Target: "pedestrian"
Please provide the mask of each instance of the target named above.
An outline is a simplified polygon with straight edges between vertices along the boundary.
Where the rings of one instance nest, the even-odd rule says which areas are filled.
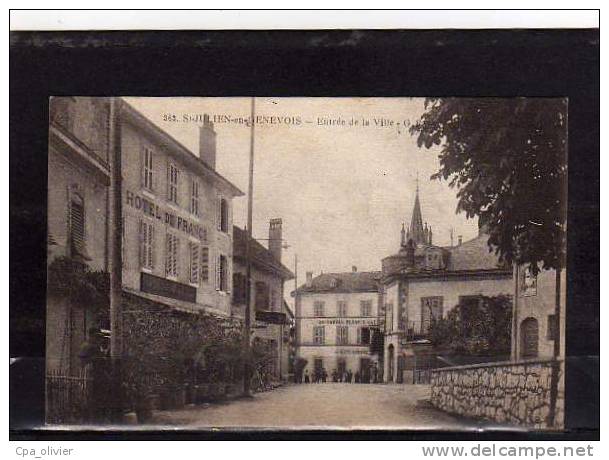
[[[322,367],[322,383],[326,383],[327,381],[328,374],[324,367],[323,369]]]
[[[338,382],[338,374],[336,369],[333,369],[332,374],[332,382],[334,383]]]
[[[89,422],[98,424],[108,421],[109,414],[108,393],[108,389],[111,384],[109,373],[108,359],[103,346],[103,338],[99,329],[93,327],[88,330],[88,338],[82,345],[79,352],[79,357],[84,368],[88,370],[91,381],[91,389],[88,393],[87,409]]]
[[[353,383],[353,374],[352,370],[349,370],[348,373],[348,383]]]
[[[304,383],[306,384],[310,383],[310,379],[308,370],[309,369],[305,370],[304,377]]]
[[[360,383],[360,376],[359,371],[356,371],[354,376],[355,380],[355,384]]]

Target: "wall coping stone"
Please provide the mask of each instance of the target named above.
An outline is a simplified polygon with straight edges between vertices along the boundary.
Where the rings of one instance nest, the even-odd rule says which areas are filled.
[[[556,361],[563,362],[565,358],[552,359],[554,358],[534,358],[532,359],[528,359],[512,361],[491,362],[474,364],[459,366],[455,366],[431,369],[431,373],[436,373],[449,371],[453,371],[494,367],[511,367],[541,364],[548,364]]]

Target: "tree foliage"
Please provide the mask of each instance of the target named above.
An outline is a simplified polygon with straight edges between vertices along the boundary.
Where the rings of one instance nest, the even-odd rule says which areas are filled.
[[[566,161],[567,139],[567,102],[563,99],[535,98],[431,98],[425,100],[425,111],[419,120],[410,127],[410,134],[417,136],[417,144],[426,148],[440,147],[440,169],[430,178],[447,180],[450,186],[458,189],[457,195],[458,201],[457,212],[465,212],[468,219],[476,215],[489,231],[489,245],[505,263],[529,264],[535,273],[539,268],[560,268],[564,265],[563,254],[565,245],[564,228],[566,221]]]
[[[446,317],[433,321],[430,326],[429,333],[430,339],[434,347],[462,355],[491,356],[506,355],[510,353],[511,335],[511,297],[503,295],[492,297],[482,296],[477,304],[460,304],[450,310]]]

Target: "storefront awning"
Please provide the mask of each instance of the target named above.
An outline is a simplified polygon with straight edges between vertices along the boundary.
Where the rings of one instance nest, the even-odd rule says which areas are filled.
[[[258,321],[264,322],[270,324],[278,324],[280,325],[287,324],[287,318],[285,313],[279,312],[267,311],[261,310],[257,310],[255,318]]]

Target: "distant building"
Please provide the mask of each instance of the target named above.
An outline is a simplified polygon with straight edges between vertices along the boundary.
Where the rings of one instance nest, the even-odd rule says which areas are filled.
[[[370,349],[374,334],[379,328],[379,307],[381,303],[379,291],[380,272],[358,272],[355,266],[351,272],[339,273],[324,273],[314,278],[311,272],[307,273],[306,283],[294,291],[296,310],[296,356],[307,360],[306,368],[311,375],[317,369],[324,368],[330,377],[334,368],[340,373],[347,371],[359,374],[364,382],[369,382],[374,372],[380,372],[378,356],[372,353]]]
[[[444,317],[455,305],[479,301],[481,296],[511,295],[513,291],[512,270],[500,265],[497,256],[489,252],[487,243],[488,237],[481,228],[479,235],[470,241],[463,242],[460,237],[456,246],[443,247],[434,245],[431,226],[423,225],[418,186],[410,226],[407,230],[402,226],[401,245],[398,253],[383,259],[382,287],[385,306],[384,333],[384,381],[413,383],[418,380],[415,370],[429,365],[430,344],[427,335],[432,319]]]
[[[513,310],[512,359],[516,360],[523,359],[550,358],[554,356],[554,341],[558,336],[560,348],[559,357],[565,357],[565,316],[566,294],[566,270],[562,270],[561,275],[559,295],[560,315],[557,325],[556,317],[557,283],[555,270],[540,270],[536,276],[525,266],[516,266],[514,270],[516,291],[514,295]]]
[[[254,328],[252,336],[253,341],[261,341],[272,352],[273,360],[268,369],[276,379],[287,380],[288,376],[288,363],[290,351],[289,336],[291,322],[289,317],[293,316],[284,300],[284,282],[294,278],[294,274],[281,263],[282,249],[282,219],[271,219],[269,226],[269,250],[257,241],[253,240],[250,247],[252,264],[251,275],[251,323]],[[234,225],[233,230],[234,241],[233,250],[233,279],[232,316],[243,320],[245,316],[245,310],[247,299],[247,268],[246,251],[247,235],[246,231]]]
[[[75,97],[53,97],[50,101],[48,168],[48,193],[47,214],[49,282],[46,321],[46,370],[64,375],[77,374],[83,368],[78,352],[88,337],[88,329],[100,327],[99,311],[87,299],[69,292],[74,283],[77,267],[85,267],[101,273],[109,270],[108,188],[110,184],[109,137],[111,100],[107,98]],[[60,284],[68,284],[59,289]]]
[[[122,243],[123,255],[122,285],[126,293],[176,309],[187,312],[204,312],[230,318],[231,308],[233,233],[232,216],[232,199],[244,195],[238,188],[216,171],[216,135],[213,124],[206,118],[200,128],[200,150],[197,156],[154,124],[125,101],[121,101],[119,141],[121,150],[123,238]]]

